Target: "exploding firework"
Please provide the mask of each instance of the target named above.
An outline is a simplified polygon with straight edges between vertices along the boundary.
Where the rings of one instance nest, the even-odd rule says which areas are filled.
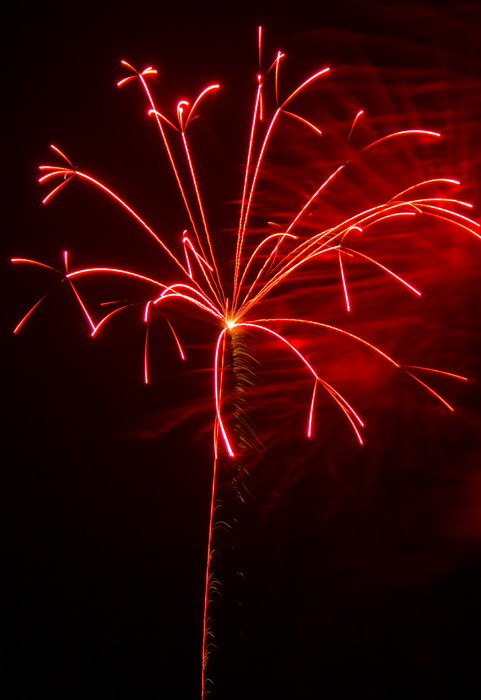
[[[363,420],[344,392],[325,376],[305,347],[300,330],[333,335],[372,353],[374,359],[406,375],[448,410],[454,409],[430,384],[429,375],[442,375],[463,381],[467,378],[440,368],[406,365],[382,348],[350,330],[328,323],[316,308],[316,317],[278,314],[280,289],[295,298],[295,285],[309,285],[309,275],[335,270],[347,314],[353,306],[347,269],[352,260],[368,264],[413,296],[422,296],[412,280],[365,251],[360,241],[370,237],[382,246],[383,238],[374,236],[382,229],[388,236],[393,221],[404,221],[410,226],[417,219],[442,220],[481,239],[479,224],[467,215],[472,205],[451,195],[462,184],[452,177],[427,177],[392,192],[389,198],[330,221],[328,228],[318,225],[314,212],[319,211],[324,196],[361,166],[366,155],[378,151],[384,155],[387,144],[399,142],[419,143],[436,142],[442,135],[436,131],[418,128],[385,133],[354,148],[357,133],[366,116],[362,109],[353,112],[344,138],[351,152],[318,180],[296,210],[296,200],[283,207],[272,207],[263,177],[267,156],[279,125],[289,120],[300,132],[322,140],[322,123],[305,111],[305,96],[320,82],[333,79],[327,66],[308,76],[294,88],[284,93],[281,80],[284,55],[280,51],[263,71],[261,32],[259,32],[259,68],[242,183],[237,203],[237,223],[232,254],[226,254],[211,225],[195,158],[195,124],[203,104],[221,87],[217,84],[207,85],[193,101],[180,100],[174,109],[160,107],[150,82],[157,72],[152,66],[140,71],[122,60],[127,75],[117,84],[139,83],[147,99],[149,117],[154,120],[188,217],[176,241],[158,234],[132,207],[104,183],[77,168],[59,148],[52,146],[59,164],[41,166],[40,183],[56,182],[42,202],[47,203],[75,177],[97,188],[126,212],[159,247],[169,271],[162,279],[119,267],[94,267],[71,269],[67,252],[63,254],[63,270],[58,270],[42,262],[16,257],[13,262],[34,264],[54,270],[70,286],[90,326],[92,337],[104,329],[110,319],[129,307],[138,306],[145,325],[144,381],[149,384],[149,330],[158,319],[164,319],[183,360],[186,350],[176,326],[176,313],[204,319],[212,330],[212,371],[215,418],[213,431],[214,457],[207,552],[202,642],[202,697],[206,696],[206,668],[213,636],[209,612],[218,583],[212,572],[213,551],[212,540],[215,525],[219,472],[231,459],[241,475],[244,455],[259,438],[250,428],[241,400],[254,369],[250,340],[275,352],[286,349],[311,386],[304,417],[306,437],[313,436],[316,406],[323,397],[344,416],[356,439],[362,444]],[[79,280],[93,276],[139,279],[146,287],[142,301],[112,302],[114,309],[96,318],[79,290]],[[43,296],[17,324],[16,333],[40,304]]]

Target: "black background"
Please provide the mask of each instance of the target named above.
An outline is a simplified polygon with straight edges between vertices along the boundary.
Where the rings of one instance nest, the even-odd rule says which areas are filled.
[[[206,111],[219,138],[221,161],[242,163],[257,68],[256,26],[265,26],[267,54],[281,48],[292,57],[293,82],[319,66],[370,66],[386,91],[400,79],[411,90],[419,78],[432,84],[434,96],[419,117],[450,134],[443,156],[453,163],[451,171],[469,183],[462,196],[477,201],[473,218],[479,218],[480,12],[472,5],[286,4],[266,5],[122,3],[17,5],[7,11],[3,61],[5,212],[2,262],[4,315],[5,461],[2,480],[6,618],[5,697],[199,698],[203,589],[212,459],[211,337],[182,326],[191,355],[183,367],[169,333],[158,331],[150,386],[142,384],[143,329],[133,313],[92,340],[73,296],[46,270],[9,264],[9,257],[30,257],[60,267],[62,250],[69,249],[74,267],[104,263],[151,271],[154,249],[110,202],[74,182],[43,209],[36,169],[39,162],[55,162],[47,146],[55,142],[78,165],[124,195],[157,230],[178,233],[175,187],[142,119],[144,106],[138,91],[117,90],[115,82],[125,75],[118,60],[160,68],[160,82],[171,103],[217,79],[225,90]],[[357,395],[367,420],[364,448],[357,445],[344,421],[324,407],[324,429],[308,444],[296,420],[299,392],[263,402],[281,410],[267,425],[268,452],[252,468],[246,504],[230,503],[239,524],[226,544],[225,590],[216,612],[218,654],[211,667],[214,698],[385,698],[474,697],[478,695],[481,607],[480,339],[479,284],[481,246],[456,233],[460,256],[434,279],[428,262],[426,307],[406,307],[399,323],[398,350],[406,330],[414,339],[411,357],[469,376],[468,385],[436,384],[457,410],[449,414],[403,379],[391,379],[386,393],[362,380]],[[378,316],[391,321],[381,300],[367,309],[368,325],[380,345],[383,332]],[[21,317],[51,287],[52,291],[16,336],[10,333]],[[243,570],[243,582],[230,585],[231,568]],[[369,107],[389,116],[384,96]]]

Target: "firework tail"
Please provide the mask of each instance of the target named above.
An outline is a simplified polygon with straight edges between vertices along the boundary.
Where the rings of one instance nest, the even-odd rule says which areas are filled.
[[[235,458],[231,459],[225,449],[218,446],[213,466],[204,599],[202,657],[202,699],[209,694],[208,684],[212,682],[207,673],[209,659],[216,648],[213,613],[216,604],[227,606],[225,591],[225,577],[236,581],[237,567],[233,542],[236,520],[235,513],[249,494],[246,482],[249,470],[246,465],[251,466],[253,459],[262,453],[264,446],[249,416],[250,403],[249,398],[255,383],[255,360],[248,351],[247,332],[240,328],[235,328],[223,335],[221,365],[220,402],[223,414],[231,416],[235,438]],[[214,564],[222,553],[223,575],[217,574]],[[229,549],[231,556],[227,556]]]

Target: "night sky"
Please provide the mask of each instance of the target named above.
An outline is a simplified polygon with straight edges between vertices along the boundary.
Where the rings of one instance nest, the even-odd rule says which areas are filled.
[[[3,314],[4,464],[2,471],[5,607],[4,697],[97,698],[199,698],[205,564],[213,458],[214,399],[211,384],[215,327],[171,311],[188,357],[183,363],[166,322],[151,326],[151,384],[143,384],[144,328],[140,305],[118,314],[93,340],[73,292],[55,271],[8,262],[13,257],[32,258],[62,270],[62,252],[68,249],[72,268],[107,265],[173,280],[172,269],[134,221],[86,183],[73,181],[44,207],[40,202],[49,190],[36,184],[38,164],[58,162],[48,145],[57,144],[75,164],[119,193],[174,247],[188,221],[140,88],[134,81],[119,90],[115,83],[127,74],[118,61],[157,68],[156,93],[169,106],[217,81],[223,88],[202,107],[193,148],[220,259],[231,264],[234,237],[232,231],[258,73],[257,26],[264,26],[267,66],[281,48],[287,55],[281,81],[291,90],[313,72],[330,64],[332,73],[325,88],[309,90],[298,106],[326,131],[325,145],[289,122],[268,153],[253,216],[257,226],[295,209],[343,157],[351,114],[364,107],[367,120],[352,137],[355,149],[393,130],[424,128],[443,132],[441,143],[379,149],[350,171],[343,188],[331,189],[308,224],[316,231],[387,198],[414,181],[438,176],[458,178],[464,184],[455,195],[476,205],[469,215],[479,222],[481,169],[481,11],[469,3],[382,6],[378,2],[254,4],[203,3],[195,6],[141,0],[136,3],[40,3],[34,10],[18,5],[8,10],[3,64],[5,193],[2,243]],[[419,300],[361,263],[346,267],[354,310],[347,319],[338,270],[333,263],[320,276],[313,268],[283,287],[266,312],[284,317],[307,315],[358,334],[409,365],[434,367],[466,376],[469,382],[422,375],[456,409],[451,413],[406,375],[392,371],[366,350],[327,335],[278,326],[358,408],[366,424],[362,448],[339,409],[324,395],[317,400],[314,438],[305,439],[311,385],[289,353],[259,336],[248,338],[257,363],[248,416],[264,448],[247,456],[240,500],[230,486],[232,471],[226,458],[221,459],[222,515],[230,529],[218,533],[215,571],[223,590],[212,609],[217,648],[209,668],[213,700],[322,698],[326,700],[478,697],[481,639],[481,241],[441,221],[431,220],[414,229],[396,224],[363,246],[424,291]],[[145,302],[146,286],[86,278],[78,288],[98,320],[102,302],[127,298]],[[11,330],[43,294],[49,293],[16,336]]]

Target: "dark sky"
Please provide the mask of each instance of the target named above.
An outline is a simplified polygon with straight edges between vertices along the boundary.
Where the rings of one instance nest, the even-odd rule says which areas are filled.
[[[475,202],[473,217],[479,221],[481,73],[478,55],[481,13],[469,3],[382,6],[376,3],[255,5],[139,3],[43,3],[33,10],[18,5],[8,10],[3,64],[5,208],[2,260],[4,313],[5,467],[3,471],[6,603],[6,697],[199,698],[203,590],[212,467],[213,400],[211,386],[214,332],[198,318],[176,321],[188,355],[182,364],[167,326],[152,327],[151,385],[143,385],[144,330],[137,307],[120,315],[93,340],[69,286],[47,269],[9,264],[10,257],[30,257],[56,267],[68,249],[72,267],[95,265],[124,266],[148,274],[173,275],[155,248],[123,213],[84,183],[72,182],[44,208],[36,166],[56,161],[48,146],[54,142],[80,167],[120,193],[166,238],[176,242],[186,222],[176,189],[137,85],[114,86],[125,74],[118,61],[159,68],[156,90],[170,105],[218,80],[223,87],[202,113],[196,154],[222,260],[229,261],[232,200],[239,196],[239,166],[244,159],[257,70],[256,27],[264,25],[266,62],[280,48],[288,54],[283,81],[291,88],[320,67],[331,65],[333,77],[324,92],[313,90],[298,105],[327,132],[325,148],[286,125],[267,158],[254,221],[282,215],[290,196],[301,202],[338,157],[338,137],[359,105],[367,111],[366,124],[358,130],[359,146],[389,131],[422,127],[443,132],[441,145],[382,151],[365,160],[313,215],[312,225],[324,227],[364,201],[363,209],[419,177],[456,177],[463,182],[460,197]],[[217,569],[224,590],[213,611],[218,650],[210,667],[216,700],[275,698],[385,698],[468,697],[468,687],[479,684],[481,552],[481,326],[479,280],[481,241],[432,220],[412,234],[394,226],[391,237],[373,239],[371,251],[423,289],[421,302],[360,264],[348,270],[354,309],[347,320],[335,267],[320,277],[311,270],[272,300],[278,316],[306,315],[351,329],[408,364],[435,367],[467,376],[468,384],[437,377],[431,383],[456,409],[451,414],[405,375],[393,373],[365,351],[326,336],[290,334],[363,415],[365,446],[359,447],[347,422],[325,395],[317,401],[314,439],[303,436],[311,388],[292,359],[274,344],[253,337],[251,351],[259,362],[250,411],[267,452],[246,458],[251,474],[242,482],[243,504],[226,485],[221,513],[232,530],[219,534]],[[145,288],[92,281],[81,288],[87,302],[100,314],[99,301],[125,297],[144,300]],[[10,330],[45,292],[49,294],[16,336]]]

